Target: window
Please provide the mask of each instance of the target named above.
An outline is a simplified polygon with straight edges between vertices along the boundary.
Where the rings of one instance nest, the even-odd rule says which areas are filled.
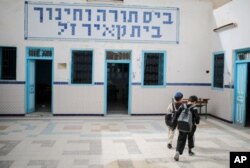
[[[243,52],[241,52],[237,54],[237,60],[250,60],[250,51],[245,52],[247,51]]]
[[[16,78],[16,47],[0,47],[0,80],[15,80]]]
[[[51,58],[53,55],[53,48],[44,48],[38,47],[40,48],[31,47],[27,49],[28,51],[28,56],[30,57],[39,58],[37,57],[44,58]]]
[[[214,54],[214,67],[213,82],[213,87],[219,88],[223,88],[224,82],[224,53],[220,53],[218,54]]]
[[[73,51],[72,52],[72,70],[71,83],[76,84],[92,84],[92,68],[93,56],[93,52],[91,51],[83,51],[75,50]]]
[[[151,86],[152,85],[164,85],[164,53],[144,53],[144,62],[143,81],[143,85]]]

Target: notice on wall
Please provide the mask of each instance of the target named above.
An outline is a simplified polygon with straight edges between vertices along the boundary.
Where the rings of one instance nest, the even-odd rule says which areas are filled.
[[[172,43],[178,44],[179,40],[179,8],[157,8],[137,6],[111,5],[89,4],[68,4],[62,3],[58,4],[50,3],[25,1],[25,39],[27,40],[31,39],[46,40],[94,40],[111,41],[134,42],[149,42]]]

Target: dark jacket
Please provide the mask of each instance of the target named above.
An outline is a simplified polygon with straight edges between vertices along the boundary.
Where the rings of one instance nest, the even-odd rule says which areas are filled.
[[[199,113],[198,115],[198,110],[196,106],[192,107],[190,109],[190,110],[192,113],[192,121],[193,125],[199,124],[200,120]],[[175,114],[174,117],[173,121],[174,125],[174,127],[175,129],[177,125],[177,121],[179,116],[185,107],[184,103],[182,106],[181,104],[181,106]],[[187,103],[186,108],[190,108],[189,107],[192,106],[192,104],[188,104]]]

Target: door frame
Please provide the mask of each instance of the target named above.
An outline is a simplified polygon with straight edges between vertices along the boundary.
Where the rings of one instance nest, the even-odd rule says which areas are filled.
[[[236,49],[233,54],[234,56],[234,92],[233,107],[233,111],[232,115],[233,123],[236,124],[237,124],[236,119],[236,115],[237,115],[236,111],[237,101],[237,88],[238,84],[237,81],[237,77],[238,65],[243,64],[249,64],[247,65],[248,67],[250,62],[249,58],[248,60],[237,60],[237,55],[242,52],[246,52],[250,51],[250,48],[246,48],[242,49]],[[243,115],[243,121],[242,126],[245,127],[246,123],[246,107]],[[246,78],[246,82],[245,84],[247,85],[248,78],[248,74]],[[245,100],[245,107],[247,102]]]
[[[53,115],[53,105],[54,99],[53,101],[54,95],[54,84],[53,86],[54,80],[54,48],[50,47],[26,47],[26,73],[25,92],[25,114],[31,113],[33,112],[28,112],[29,104],[29,85],[27,81],[29,81],[30,76],[30,72],[29,61],[35,61],[35,64],[37,60],[41,61],[51,61],[52,68],[51,72],[52,77],[51,82],[51,112]],[[49,49],[48,48],[52,50],[52,56],[50,57],[30,57],[28,51],[28,50],[32,48],[47,49]]]
[[[104,115],[107,115],[107,86],[108,88],[107,81],[107,77],[108,77],[107,73],[107,68],[109,63],[118,64],[128,64],[129,68],[128,76],[129,74],[128,81],[128,115],[132,114],[131,113],[131,100],[132,86],[131,88],[132,82],[132,70],[131,57],[132,53],[131,50],[106,50],[105,53],[105,59],[104,76]],[[123,51],[131,53],[130,54],[130,60],[107,60],[107,53],[108,51],[125,52]]]

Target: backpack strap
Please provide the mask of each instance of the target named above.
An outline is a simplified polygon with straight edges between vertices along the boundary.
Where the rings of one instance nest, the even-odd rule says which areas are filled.
[[[188,111],[192,110],[190,109],[194,107],[196,106],[192,105],[191,106],[187,108],[187,105],[185,104],[183,104],[184,109]]]
[[[188,110],[192,110],[190,109],[196,106],[195,105],[191,105],[188,109]]]
[[[183,108],[186,109],[187,107],[187,105],[185,104],[183,104]]]

